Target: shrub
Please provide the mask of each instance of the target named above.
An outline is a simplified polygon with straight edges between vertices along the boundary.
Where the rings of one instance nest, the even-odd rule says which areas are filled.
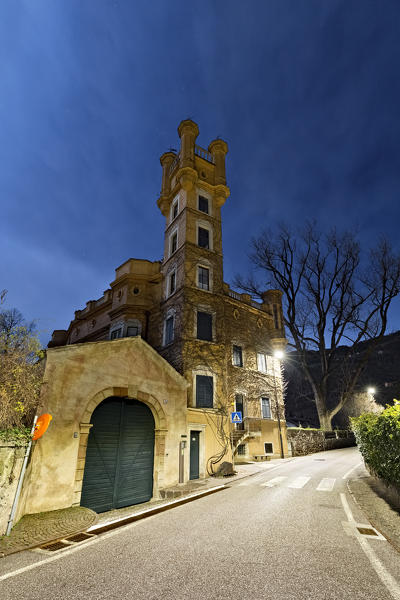
[[[372,414],[364,414],[359,417],[355,417],[351,418],[352,427],[356,437],[357,443],[365,461],[368,465],[376,474],[387,482],[400,488],[400,402],[396,401],[393,406],[388,406],[380,415]]]

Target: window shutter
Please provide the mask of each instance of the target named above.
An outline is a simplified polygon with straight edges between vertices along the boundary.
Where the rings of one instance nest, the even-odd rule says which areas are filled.
[[[197,339],[203,340],[212,341],[212,315],[208,313],[197,311]]]
[[[196,378],[196,407],[201,408],[213,408],[213,376],[197,375]]]

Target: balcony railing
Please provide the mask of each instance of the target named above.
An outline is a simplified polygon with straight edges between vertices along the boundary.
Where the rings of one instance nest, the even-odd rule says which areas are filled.
[[[242,299],[241,296],[242,295],[231,290],[229,290],[228,293],[229,296],[239,301],[243,300]]]
[[[213,164],[215,164],[215,160],[213,155],[205,149],[197,145],[195,145],[195,155],[196,155]]]

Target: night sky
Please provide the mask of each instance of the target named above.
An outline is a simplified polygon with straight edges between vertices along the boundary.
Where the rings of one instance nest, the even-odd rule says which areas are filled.
[[[160,0],[0,0],[0,287],[9,290],[4,308],[16,307],[29,319],[36,319],[42,342],[46,345],[53,329],[67,328],[75,309],[83,308],[87,300],[99,298],[114,278],[114,269],[130,257],[158,260],[162,257],[164,220],[156,205],[161,185],[160,155],[171,147],[178,148],[177,126],[182,119],[192,118],[201,128],[197,143],[205,147],[218,135],[228,142],[227,173],[231,194],[223,210],[224,279],[230,283],[237,272],[245,273],[249,267],[247,256],[251,236],[284,220],[295,225],[314,217],[325,230],[332,225],[357,231],[363,243],[372,244],[384,232],[399,249],[400,129],[400,2],[396,0],[216,0],[203,2]],[[400,329],[400,300],[391,314],[390,331]]]

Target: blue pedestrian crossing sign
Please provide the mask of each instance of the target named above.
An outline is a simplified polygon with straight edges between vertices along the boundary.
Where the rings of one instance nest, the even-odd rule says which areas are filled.
[[[232,412],[231,415],[231,423],[242,423],[242,412]]]

